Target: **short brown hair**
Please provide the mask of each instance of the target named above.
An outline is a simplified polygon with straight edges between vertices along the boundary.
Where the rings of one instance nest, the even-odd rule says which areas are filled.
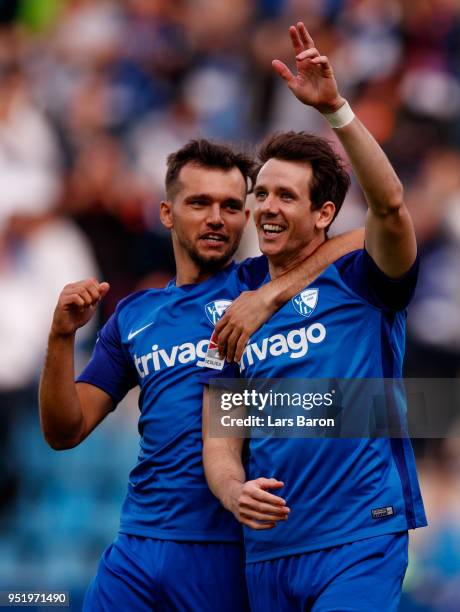
[[[332,201],[336,208],[334,220],[342,205],[350,185],[350,178],[344,167],[344,162],[326,139],[304,132],[289,131],[276,133],[265,140],[261,145],[258,151],[258,157],[262,165],[270,159],[274,158],[286,161],[308,162],[312,169],[312,177],[310,187],[310,197],[312,204],[312,210],[318,210],[326,201]]]
[[[215,168],[224,170],[239,169],[247,185],[247,191],[252,185],[254,169],[254,162],[252,158],[241,152],[235,150],[229,146],[217,143],[204,139],[196,139],[190,141],[176,152],[169,155],[167,159],[167,171],[165,181],[166,192],[168,199],[174,198],[178,189],[178,180],[181,169],[186,165],[190,163],[207,168]]]

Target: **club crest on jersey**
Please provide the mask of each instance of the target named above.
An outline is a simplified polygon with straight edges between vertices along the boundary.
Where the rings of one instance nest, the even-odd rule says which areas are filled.
[[[205,309],[206,315],[210,322],[215,326],[232,302],[228,300],[216,300],[205,305]]]
[[[296,311],[300,314],[305,317],[309,317],[315,309],[318,301],[319,289],[306,289],[300,293],[293,298],[292,299],[292,303]]]

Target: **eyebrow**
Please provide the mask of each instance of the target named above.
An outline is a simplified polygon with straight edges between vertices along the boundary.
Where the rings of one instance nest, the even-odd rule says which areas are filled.
[[[205,193],[201,193],[199,194],[192,194],[186,197],[184,201],[187,202],[199,199],[200,200],[210,200],[212,199],[210,195]]]
[[[244,205],[244,201],[238,198],[235,198],[231,197],[223,200],[224,203],[229,204],[234,204],[239,206],[242,208]]]
[[[191,202],[195,200],[212,201],[214,198],[210,194],[202,193],[197,194],[192,194],[186,197],[184,201],[187,202]],[[228,204],[236,204],[242,207],[244,206],[244,202],[242,199],[231,197],[224,197],[221,201]]]
[[[298,195],[296,190],[292,187],[291,186],[277,185],[275,189],[278,192],[282,191],[286,191],[295,194],[293,195]],[[254,188],[254,192],[255,192],[260,189],[263,189],[268,191],[268,188],[262,183],[258,184],[256,184]]]

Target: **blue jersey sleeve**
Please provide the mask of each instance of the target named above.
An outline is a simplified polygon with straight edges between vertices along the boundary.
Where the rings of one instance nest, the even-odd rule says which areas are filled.
[[[238,282],[241,291],[254,290],[260,287],[266,278],[268,273],[268,261],[265,255],[253,258],[249,258],[238,264]]]
[[[84,382],[98,387],[110,395],[116,405],[121,401],[128,391],[137,384],[137,378],[134,366],[123,348],[117,321],[117,312],[111,316],[98,335],[91,359],[75,382]]]
[[[357,294],[369,303],[381,309],[395,311],[404,310],[408,305],[415,290],[419,268],[419,262],[418,258],[407,272],[401,278],[393,279],[383,273],[365,249],[361,249],[348,254],[336,261],[335,265],[343,281]]]

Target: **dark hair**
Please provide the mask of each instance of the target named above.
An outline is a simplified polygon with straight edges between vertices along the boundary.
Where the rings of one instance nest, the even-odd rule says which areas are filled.
[[[239,169],[245,180],[248,190],[252,187],[252,183],[254,170],[254,162],[252,158],[241,152],[237,151],[226,145],[220,144],[203,139],[189,140],[189,142],[176,152],[169,155],[167,159],[167,171],[165,181],[166,192],[168,199],[172,199],[176,194],[178,186],[178,179],[181,169],[186,165],[190,163],[207,168],[216,168],[224,170]]]
[[[290,131],[276,133],[265,140],[259,148],[258,155],[261,165],[273,158],[287,161],[308,162],[312,168],[312,177],[310,185],[310,197],[312,204],[312,210],[318,210],[326,201],[332,201],[336,206],[335,219],[343,203],[350,184],[350,178],[344,167],[344,162],[334,150],[329,142],[325,139],[308,133]]]

